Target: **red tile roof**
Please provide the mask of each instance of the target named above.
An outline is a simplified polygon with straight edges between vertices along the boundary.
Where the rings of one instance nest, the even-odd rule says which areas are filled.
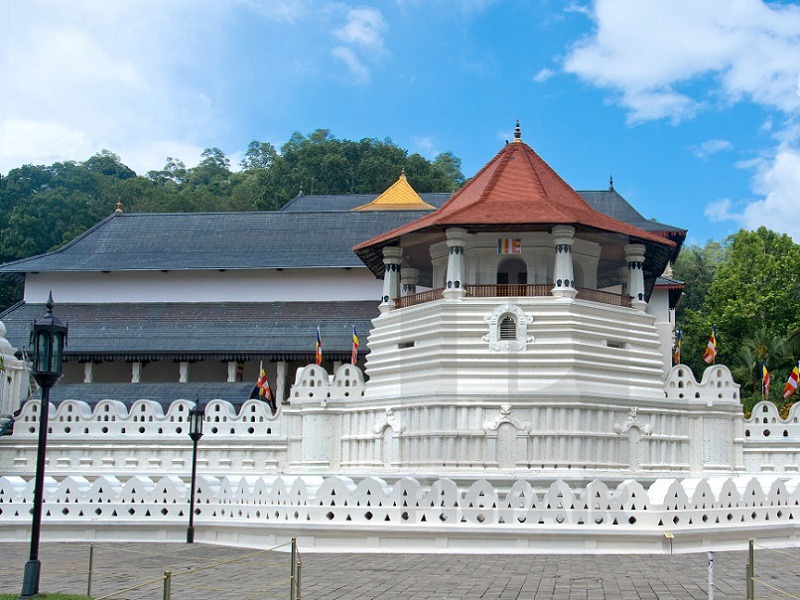
[[[541,229],[545,226],[563,224],[575,226],[577,230],[612,232],[671,248],[675,243],[655,233],[648,232],[593,210],[530,146],[518,139],[510,142],[443,206],[431,214],[360,244],[353,248],[358,252],[372,246],[382,246],[410,233],[443,229],[450,226],[462,226],[468,229],[487,229],[493,226],[499,230],[512,228],[516,230]]]

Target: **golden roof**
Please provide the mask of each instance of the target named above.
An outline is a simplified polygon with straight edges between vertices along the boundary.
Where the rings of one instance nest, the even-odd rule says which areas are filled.
[[[434,210],[435,207],[425,202],[421,198],[410,185],[403,170],[398,180],[374,200],[366,204],[354,208],[353,211],[383,211],[406,210]]]

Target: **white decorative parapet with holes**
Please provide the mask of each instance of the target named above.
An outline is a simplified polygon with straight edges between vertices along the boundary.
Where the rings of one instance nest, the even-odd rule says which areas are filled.
[[[746,465],[756,467],[748,470],[754,472],[772,472],[792,474],[800,473],[800,404],[794,404],[790,409],[785,419],[780,416],[778,409],[771,401],[761,401],[754,406],[749,418],[744,420],[744,449]]]
[[[443,477],[424,483],[408,477],[391,482],[377,477],[352,478],[337,476],[210,477],[198,476],[195,525],[199,541],[269,546],[295,535],[306,550],[517,552],[592,552],[669,551],[668,535],[672,537],[675,552],[714,548],[743,548],[749,536],[776,543],[793,544],[799,540],[796,524],[800,518],[800,478],[755,477],[668,479],[655,481],[647,489],[632,479],[611,487],[597,479],[584,486],[557,480],[548,485],[520,479],[507,488],[479,478],[464,484]],[[155,479],[145,476],[88,478],[72,476],[46,480],[43,528],[45,539],[78,539],[129,540],[148,539],[156,529],[162,538],[179,540],[184,533],[188,515],[187,483],[175,475]],[[23,540],[29,519],[29,498],[33,482],[17,477],[1,477],[0,482],[0,539]]]

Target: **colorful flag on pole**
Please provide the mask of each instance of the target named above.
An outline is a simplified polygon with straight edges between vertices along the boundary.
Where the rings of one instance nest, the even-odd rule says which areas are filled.
[[[322,346],[321,336],[319,327],[317,327],[316,335],[315,356],[315,365],[321,365],[323,359]]]
[[[711,335],[709,339],[708,343],[703,355],[703,361],[709,364],[714,364],[718,352],[716,339],[717,335],[716,330],[716,326],[713,326]]]
[[[357,327],[353,326],[353,343],[351,357],[351,364],[355,365],[357,362],[358,356],[359,340],[357,334],[356,328]]]
[[[499,238],[497,245],[497,254],[521,254],[521,238]]]
[[[263,361],[260,364],[259,376],[257,382],[258,394],[260,399],[264,399],[271,403],[272,400],[272,392],[267,379],[265,371],[263,367]]]
[[[770,380],[770,374],[768,370],[765,365],[763,360],[761,364],[762,370],[762,398],[767,399],[769,394]]]
[[[783,393],[783,398],[788,398],[792,396],[797,389],[798,385],[798,379],[800,379],[800,363],[798,363],[793,369],[784,388]]]
[[[675,340],[673,352],[673,364],[677,365],[681,363],[681,350],[682,330],[681,326],[677,325],[675,332]]]

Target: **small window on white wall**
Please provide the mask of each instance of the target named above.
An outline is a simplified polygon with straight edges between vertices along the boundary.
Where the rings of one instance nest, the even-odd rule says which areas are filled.
[[[506,315],[500,323],[499,340],[516,340],[517,336],[517,323],[511,315]]]
[[[533,341],[533,338],[528,336],[528,326],[533,322],[533,318],[525,314],[521,307],[508,303],[496,308],[491,314],[484,317],[484,322],[488,325],[489,331],[482,339],[489,343],[490,351],[501,352],[525,352],[528,341]]]

